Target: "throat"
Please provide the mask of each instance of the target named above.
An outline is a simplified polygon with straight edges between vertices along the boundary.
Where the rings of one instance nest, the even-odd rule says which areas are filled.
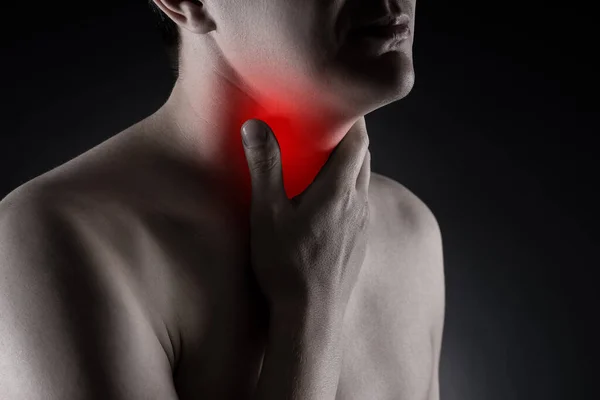
[[[271,129],[279,145],[283,183],[286,195],[290,199],[305,191],[313,181],[327,161],[330,155],[341,138],[327,137],[325,128],[314,121],[292,121],[286,118],[258,111],[250,114],[253,116],[240,121],[239,127],[249,118],[259,119],[267,123]],[[236,174],[235,182],[231,184],[237,186],[241,191],[242,198],[248,203],[251,191],[251,181],[250,174],[242,143],[239,128],[234,134],[238,140],[238,144],[230,147],[235,150],[235,165],[230,165],[229,171]]]
[[[284,99],[273,96],[255,101],[232,90],[227,102],[194,98],[181,88],[181,92],[175,90],[170,99],[157,114],[163,115],[157,120],[168,121],[159,129],[162,143],[175,150],[175,157],[187,160],[186,164],[192,165],[214,184],[227,203],[242,204],[246,210],[251,200],[251,178],[241,138],[241,126],[249,119],[263,120],[271,129],[279,144],[284,188],[288,198],[293,198],[307,189],[325,164],[333,151],[353,125],[358,124],[360,129],[366,130],[364,115],[349,116],[346,112],[332,111],[333,107],[308,107],[309,99]]]

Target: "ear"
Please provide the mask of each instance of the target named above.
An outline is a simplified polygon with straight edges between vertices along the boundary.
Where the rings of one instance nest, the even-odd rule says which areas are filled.
[[[215,29],[216,25],[213,20],[208,14],[202,0],[153,0],[157,7],[180,27],[194,33],[207,33]]]

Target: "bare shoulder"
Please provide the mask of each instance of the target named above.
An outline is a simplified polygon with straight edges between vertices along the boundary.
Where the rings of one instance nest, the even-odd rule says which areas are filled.
[[[441,233],[439,224],[434,214],[427,204],[414,193],[406,187],[392,178],[376,173],[372,172],[370,184],[370,198],[375,200],[379,213],[383,213],[387,218],[398,218],[403,222],[402,227],[404,231],[408,230],[415,234],[419,233],[428,235],[430,239],[435,240],[441,239]]]
[[[367,253],[358,282],[348,307],[352,311],[349,315],[345,333],[345,363],[337,398],[347,400],[370,398],[397,398],[439,400],[439,381],[438,374],[444,318],[444,279],[441,237],[436,219],[427,205],[405,186],[394,180],[380,174],[371,173],[369,200],[371,211]]]
[[[120,399],[161,397],[167,399],[176,398],[171,378],[170,360],[153,329],[154,319],[140,300],[139,291],[125,268],[128,248],[132,248],[132,214],[122,206],[126,203],[110,192],[111,162],[117,148],[111,145],[93,151],[18,187],[0,201],[0,327],[0,354],[0,397],[37,399],[106,398]]]
[[[374,201],[372,219],[372,246],[388,258],[382,261],[388,266],[387,271],[395,276],[407,285],[406,290],[412,284],[418,284],[422,289],[420,293],[428,301],[422,301],[423,305],[429,304],[433,319],[440,324],[443,319],[444,299],[445,295],[443,246],[440,226],[433,212],[417,195],[395,180],[380,174],[372,174],[370,191],[373,193],[370,201]]]
[[[445,313],[445,283],[442,241],[439,224],[431,209],[417,195],[395,180],[380,174],[371,173],[370,201],[373,201],[372,228],[369,240],[369,265],[374,273],[366,280],[370,285],[363,285],[363,302],[372,301],[379,306],[367,309],[362,329],[368,330],[370,326],[378,326],[379,342],[393,344],[387,355],[377,362],[383,363],[384,358],[389,364],[389,370],[396,372],[388,381],[397,398],[424,398],[428,400],[439,400],[439,368]]]

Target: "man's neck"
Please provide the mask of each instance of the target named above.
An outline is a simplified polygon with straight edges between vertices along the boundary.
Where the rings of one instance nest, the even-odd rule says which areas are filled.
[[[252,118],[263,120],[272,128],[281,150],[284,184],[287,195],[291,198],[304,191],[312,181],[331,153],[353,124],[358,124],[366,130],[364,116],[346,118],[322,108],[314,109],[309,102],[298,98],[272,97],[259,100],[252,98],[219,73],[211,72],[194,81],[185,78],[177,81],[169,99],[156,114],[164,123],[163,127],[169,132],[159,132],[179,154],[219,180],[227,190],[240,195],[240,200],[249,199],[250,191],[250,177],[242,145],[240,128],[245,121]]]

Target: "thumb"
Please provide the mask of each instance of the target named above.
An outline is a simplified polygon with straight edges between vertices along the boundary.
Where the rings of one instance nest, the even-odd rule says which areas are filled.
[[[241,127],[243,146],[251,177],[252,193],[252,203],[267,206],[277,206],[283,204],[283,201],[287,201],[287,196],[284,189],[282,171],[280,151],[278,141],[269,126],[263,121],[256,119],[249,119]]]

